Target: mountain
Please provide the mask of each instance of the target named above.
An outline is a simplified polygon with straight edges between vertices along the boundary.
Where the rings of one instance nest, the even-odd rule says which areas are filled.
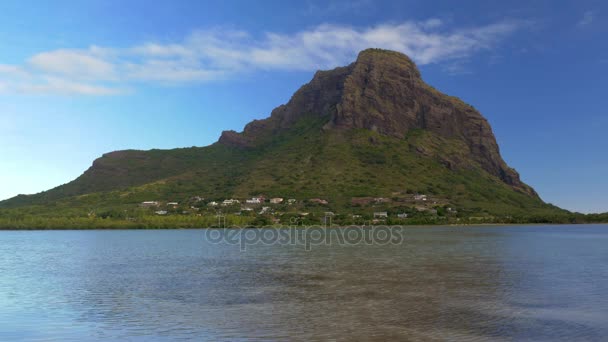
[[[558,208],[545,204],[531,187],[522,182],[518,173],[507,165],[500,155],[499,148],[488,121],[473,107],[454,97],[443,94],[424,82],[415,64],[406,56],[397,52],[375,49],[361,51],[355,63],[327,71],[318,71],[310,82],[298,89],[287,104],[277,107],[267,119],[255,120],[247,125],[242,132],[224,131],[216,143],[206,147],[165,150],[138,151],[131,150],[106,153],[76,180],[48,191],[29,196],[21,195],[0,203],[0,208],[35,206],[46,208],[59,205],[63,208],[90,208],[104,206],[131,206],[149,200],[176,201],[198,196],[209,199],[244,198],[260,194],[268,196],[300,199],[321,198],[329,202],[328,207],[335,210],[351,210],[354,203],[366,198],[386,198],[397,206],[415,194],[425,194],[433,197],[435,201],[473,214],[506,215],[528,213],[562,212]]]

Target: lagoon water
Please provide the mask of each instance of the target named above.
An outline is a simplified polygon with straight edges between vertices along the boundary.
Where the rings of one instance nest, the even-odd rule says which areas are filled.
[[[36,231],[0,231],[0,341],[80,341],[111,340],[154,341],[189,339],[201,341],[323,341],[450,340],[475,341],[526,340],[545,341],[604,340],[608,335],[608,225],[583,226],[437,227],[406,228],[402,244],[318,245],[308,251],[301,245],[253,245],[242,252],[238,245],[210,243],[203,230]]]

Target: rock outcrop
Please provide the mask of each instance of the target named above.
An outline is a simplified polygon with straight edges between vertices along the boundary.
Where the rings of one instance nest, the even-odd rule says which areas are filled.
[[[446,139],[456,139],[464,142],[468,149],[463,153],[470,158],[444,161],[449,168],[467,167],[467,163],[476,162],[485,170],[520,191],[537,196],[533,189],[522,182],[517,172],[508,166],[500,155],[499,148],[489,123],[477,110],[454,97],[443,94],[425,83],[421,78],[420,73],[414,62],[405,55],[397,52],[377,49],[368,49],[361,52],[353,64],[328,71],[318,71],[310,82],[299,89],[286,105],[282,105],[273,110],[269,119],[254,121],[247,125],[242,133],[231,131],[223,132],[219,142],[227,145],[241,147],[253,147],[262,142],[261,136],[266,136],[288,127],[301,115],[328,116],[327,129],[343,129],[363,128],[398,138],[405,138],[410,131],[418,129],[426,130]]]

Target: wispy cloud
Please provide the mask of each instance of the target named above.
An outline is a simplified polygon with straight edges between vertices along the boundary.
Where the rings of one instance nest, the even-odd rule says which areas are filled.
[[[269,32],[257,37],[245,31],[215,29],[194,32],[179,42],[147,42],[127,48],[119,48],[92,46],[86,49],[65,49],[41,52],[29,58],[19,65],[0,64],[0,92],[100,95],[116,95],[143,84],[182,84],[227,79],[243,73],[258,70],[275,70],[302,71],[331,68],[348,63],[354,59],[359,51],[371,47],[391,49],[407,54],[419,64],[444,63],[449,66],[460,65],[476,52],[493,48],[509,35],[527,25],[521,21],[503,21],[483,26],[464,28],[446,28],[438,18],[424,21],[412,21],[361,28],[339,25],[323,25],[291,34]]]
[[[450,75],[463,75],[472,74],[472,71],[465,65],[464,61],[460,60],[457,60],[452,62],[444,64],[442,67],[443,71]]]
[[[596,15],[595,11],[591,11],[591,10],[585,12],[580,20],[577,25],[580,27],[585,27],[593,23],[594,20]]]
[[[128,90],[115,87],[109,87],[101,85],[76,82],[60,78],[52,77],[45,77],[43,81],[38,83],[26,83],[17,88],[18,91],[22,93],[48,95],[46,94],[67,95],[75,94],[84,95],[115,95],[127,93]]]
[[[55,75],[72,79],[116,80],[115,67],[111,62],[104,60],[104,56],[98,56],[93,47],[92,49],[82,51],[74,50],[58,50],[40,53],[30,58],[28,62],[32,69],[51,75]]]

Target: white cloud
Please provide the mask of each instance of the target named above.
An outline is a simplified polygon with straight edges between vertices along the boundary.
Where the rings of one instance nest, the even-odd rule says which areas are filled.
[[[584,27],[589,25],[594,21],[595,17],[595,12],[593,11],[586,11],[581,19],[578,23],[579,28],[580,27]]]
[[[58,50],[40,53],[30,58],[28,62],[33,68],[45,73],[55,75],[67,77],[71,79],[84,79],[107,80],[112,80],[116,78],[114,66],[113,64],[96,56],[95,49],[82,51],[72,50]]]
[[[143,63],[132,63],[124,65],[124,77],[130,80],[145,82],[177,83],[203,81],[207,81],[220,79],[223,74],[223,70],[209,70],[204,68],[197,63],[188,63],[183,61],[165,60],[153,59],[155,60],[148,60]]]
[[[127,93],[129,91],[127,90],[115,87],[108,87],[100,85],[75,82],[59,78],[51,77],[47,77],[44,82],[20,85],[16,90],[20,93],[35,94],[80,95],[94,95],[98,96],[105,95],[115,95]]]
[[[14,74],[19,72],[20,71],[19,67],[11,65],[8,65],[0,64],[0,74]]]
[[[163,45],[155,43],[148,43],[143,45],[134,47],[131,51],[135,55],[147,56],[152,57],[159,57],[163,58],[184,56],[192,56],[192,52],[183,46],[178,44],[173,44]]]
[[[0,94],[34,94],[43,95],[47,94],[64,95],[115,95],[128,92],[124,86],[115,84],[108,86],[102,84],[102,80],[107,77],[96,78],[84,71],[82,75],[76,75],[66,71],[65,73],[59,72],[60,76],[56,76],[53,72],[40,72],[36,69],[31,70],[25,67],[0,65]],[[88,81],[83,81],[83,75],[87,75]]]
[[[87,49],[65,49],[42,52],[31,57],[20,65],[0,64],[0,74],[2,78],[2,91],[7,92],[100,95],[111,95],[124,93],[126,89],[142,83],[163,84],[181,84],[193,82],[204,82],[233,77],[243,72],[259,70],[297,70],[302,71],[333,68],[353,61],[359,51],[372,47],[400,51],[410,56],[419,64],[444,63],[450,65],[458,65],[475,53],[495,47],[501,40],[527,24],[521,21],[505,21],[472,28],[448,29],[439,18],[416,22],[412,21],[361,28],[339,25],[322,25],[291,34],[268,32],[257,38],[244,31],[218,29],[194,32],[179,42],[147,42],[127,48],[117,48],[92,46]]]

